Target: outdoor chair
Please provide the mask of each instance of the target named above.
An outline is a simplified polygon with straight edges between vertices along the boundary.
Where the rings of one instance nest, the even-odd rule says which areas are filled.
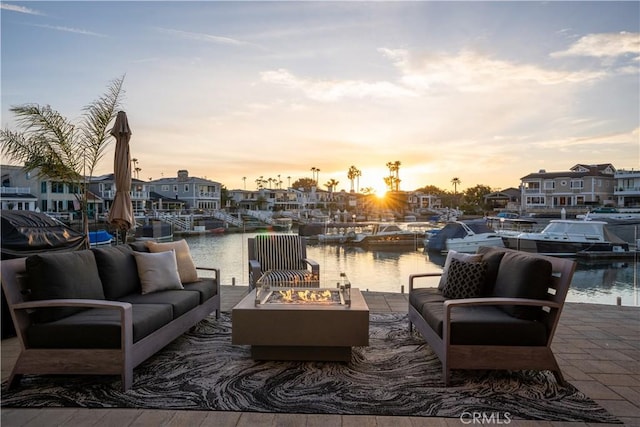
[[[306,240],[298,235],[259,235],[254,238],[248,238],[249,287],[252,291],[260,278],[263,283],[275,286],[302,287],[319,287],[319,263],[307,258],[306,251]]]

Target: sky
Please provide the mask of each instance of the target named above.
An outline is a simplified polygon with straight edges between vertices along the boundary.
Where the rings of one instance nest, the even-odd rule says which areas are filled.
[[[577,164],[611,163],[618,169],[640,169],[640,2],[524,2],[398,1],[208,2],[168,1],[114,2],[1,2],[1,126],[18,131],[9,107],[28,103],[47,104],[75,122],[80,122],[83,107],[102,96],[113,80],[125,75],[122,105],[132,129],[131,156],[138,159],[139,179],[174,177],[181,168],[191,175],[218,181],[230,189],[256,189],[256,179],[280,179],[284,188],[298,179],[317,177],[321,188],[331,179],[339,180],[336,190],[352,189],[346,172],[352,165],[361,170],[360,189],[370,187],[383,192],[388,163],[399,161],[400,189],[410,191],[430,184],[453,192],[452,178],[459,178],[458,191],[481,184],[496,190],[519,186],[521,177],[539,170],[565,171]],[[113,172],[113,141],[95,173]]]

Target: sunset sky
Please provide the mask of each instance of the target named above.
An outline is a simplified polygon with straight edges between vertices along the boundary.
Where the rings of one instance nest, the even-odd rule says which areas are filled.
[[[111,81],[125,74],[123,106],[132,128],[131,153],[138,161],[141,179],[175,176],[178,169],[187,169],[190,175],[216,180],[230,189],[254,188],[256,178],[281,178],[284,187],[299,178],[312,176],[311,168],[319,168],[320,187],[332,178],[340,182],[337,189],[350,189],[347,171],[352,164],[362,171],[360,187],[384,188],[387,162],[400,161],[401,190],[410,190],[430,184],[453,192],[452,177],[461,179],[458,191],[480,184],[497,189],[519,186],[520,178],[537,170],[563,171],[576,164],[612,163],[617,169],[640,169],[640,2],[311,2],[11,2],[1,2],[1,126],[16,129],[10,106],[29,103],[48,104],[70,118],[79,119],[83,107],[103,94]],[[108,153],[99,166],[99,173],[112,173],[112,153]]]

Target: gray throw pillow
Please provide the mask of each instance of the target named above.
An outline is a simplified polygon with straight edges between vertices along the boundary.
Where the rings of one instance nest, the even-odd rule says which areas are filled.
[[[482,288],[484,284],[487,271],[487,263],[483,262],[466,262],[453,258],[449,267],[447,281],[442,292],[445,297],[453,299],[469,298],[473,298],[481,296]]]
[[[141,287],[141,293],[144,294],[165,290],[176,289],[183,289],[178,272],[177,263],[174,250],[155,253],[133,252],[136,261]]]

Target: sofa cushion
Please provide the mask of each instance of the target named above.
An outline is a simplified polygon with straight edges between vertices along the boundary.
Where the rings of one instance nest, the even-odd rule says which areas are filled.
[[[133,252],[136,263],[141,286],[141,294],[145,294],[172,289],[183,289],[178,273],[175,255],[173,249],[169,252],[151,253]]]
[[[146,242],[151,253],[156,253],[174,250],[176,259],[179,276],[182,284],[195,282],[198,280],[198,276],[195,265],[190,253],[189,247],[185,239],[173,242],[159,243],[151,241]]]
[[[535,257],[523,252],[507,252],[502,258],[493,291],[493,295],[497,297],[541,299],[547,299],[552,271],[552,266],[549,261]],[[539,307],[515,306],[499,306],[507,313],[521,319],[535,320],[540,318],[543,310]]]
[[[488,296],[492,295],[501,260],[505,253],[504,250],[497,249],[494,247],[480,247],[477,252],[478,254],[482,255],[482,261],[487,264],[487,271],[483,288],[481,291],[481,296]]]
[[[509,315],[495,306],[465,306],[451,309],[451,344],[460,345],[493,345],[516,346],[535,346],[546,345],[547,339],[546,327],[542,322],[520,319]],[[444,304],[435,302],[424,304],[420,313],[432,329],[441,337],[443,336]]]
[[[479,297],[484,287],[487,270],[487,263],[483,262],[466,262],[453,258],[448,269],[448,275],[446,283],[442,293],[447,298],[459,299],[464,298],[472,298]]]
[[[178,290],[166,290],[143,295],[135,293],[119,298],[119,301],[132,303],[135,307],[138,304],[156,304],[169,305],[172,310],[172,316],[174,320],[200,304],[200,293],[196,291]]]
[[[216,279],[212,278],[201,278],[196,282],[183,285],[185,290],[191,291],[195,291],[199,292],[200,296],[200,304],[217,295],[218,289]]]
[[[106,299],[113,300],[128,294],[135,292],[140,292],[140,281],[138,275],[137,265],[133,255],[133,251],[131,247],[127,245],[118,245],[92,249],[95,257],[104,292]]]
[[[461,261],[477,262],[482,260],[482,256],[478,254],[470,254],[458,252],[453,250],[449,250],[446,258],[441,277],[439,282],[438,289],[442,291],[446,284],[448,272],[449,267],[453,258],[457,259]]]
[[[27,331],[27,340],[30,347],[39,348],[121,348],[120,310],[95,308],[78,313],[50,323],[33,325]],[[137,304],[132,306],[133,339],[134,343],[167,324],[172,320],[172,313],[171,306],[166,304]]]
[[[26,260],[26,269],[32,300],[61,299],[71,298],[82,299],[93,299],[104,300],[105,296],[93,252],[89,250],[70,252],[47,253],[30,256]],[[34,314],[34,319],[38,322],[47,322],[54,321],[84,310],[84,308],[66,307],[62,308],[50,308],[37,310]]]

